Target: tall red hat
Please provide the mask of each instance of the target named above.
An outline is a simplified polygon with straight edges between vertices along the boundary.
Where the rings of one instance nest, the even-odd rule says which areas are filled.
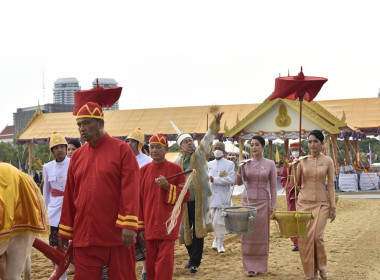
[[[168,143],[167,139],[163,134],[159,133],[158,134],[154,134],[151,138],[150,137],[149,144],[160,144],[166,147],[168,147]]]
[[[290,143],[289,147],[291,148],[289,149],[298,149],[299,147],[299,142],[293,142],[295,143]]]
[[[88,102],[82,106],[77,112],[76,115],[76,119],[83,118],[90,118],[103,119],[104,115],[102,109],[99,105],[99,104],[92,102]]]
[[[95,88],[88,90],[78,91],[74,93],[75,107],[74,105],[73,114],[78,118],[94,118],[103,119],[103,115],[102,108],[106,107],[110,107],[120,98],[122,87],[114,87],[102,88],[97,82],[97,86]]]

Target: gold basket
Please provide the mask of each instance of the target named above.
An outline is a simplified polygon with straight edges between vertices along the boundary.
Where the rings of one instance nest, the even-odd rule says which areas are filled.
[[[285,238],[295,237],[302,238],[307,236],[307,225],[313,217],[312,212],[298,211],[275,211],[271,217],[278,225],[278,229],[281,237],[287,237]]]

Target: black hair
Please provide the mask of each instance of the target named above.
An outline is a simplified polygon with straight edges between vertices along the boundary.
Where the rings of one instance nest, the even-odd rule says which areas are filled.
[[[149,144],[145,144],[144,143],[143,148],[147,153],[149,156],[150,151],[149,146]]]
[[[324,137],[323,133],[319,130],[314,130],[310,132],[308,138],[311,135],[313,135],[319,140],[322,142],[324,141]]]
[[[77,149],[82,146],[81,145],[80,141],[79,141],[76,139],[72,139],[68,141],[68,144],[71,144],[74,145]]]
[[[265,148],[265,140],[262,136],[256,135],[252,137],[250,141],[253,139],[255,139],[259,141],[263,148],[264,146]]]

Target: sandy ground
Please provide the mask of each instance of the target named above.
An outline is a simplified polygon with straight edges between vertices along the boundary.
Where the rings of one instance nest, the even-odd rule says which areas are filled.
[[[328,222],[325,233],[325,243],[328,259],[329,279],[341,280],[358,279],[380,279],[380,199],[362,199],[340,198],[337,207],[337,219],[332,223]],[[223,255],[211,250],[211,244],[213,240],[213,233],[205,239],[205,246],[202,263],[196,276],[187,276],[187,269],[182,268],[188,259],[185,246],[177,244],[175,251],[175,269],[173,279],[196,279],[207,280],[216,279],[220,280],[243,279],[248,279],[243,269],[241,254],[240,235],[228,234],[224,244],[226,251]],[[279,237],[275,224],[271,220],[271,228],[269,262],[269,272],[257,278],[269,280],[284,280],[305,279],[301,265],[298,252],[291,252],[292,244],[289,239]],[[32,279],[48,279],[52,271],[51,263],[39,252],[32,248]],[[284,196],[279,196],[277,210],[285,210],[285,201]],[[138,279],[141,279],[141,263],[137,263],[137,271]],[[240,205],[240,198],[234,197],[234,205]],[[70,275],[67,279],[74,279]]]

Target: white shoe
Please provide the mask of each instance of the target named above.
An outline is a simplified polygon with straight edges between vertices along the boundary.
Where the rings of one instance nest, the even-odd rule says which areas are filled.
[[[212,244],[212,248],[213,250],[217,250],[218,248],[218,242],[217,238],[214,238],[214,240]]]
[[[218,253],[224,253],[225,251],[224,247],[222,246],[224,245],[220,245],[219,247],[218,245]]]

